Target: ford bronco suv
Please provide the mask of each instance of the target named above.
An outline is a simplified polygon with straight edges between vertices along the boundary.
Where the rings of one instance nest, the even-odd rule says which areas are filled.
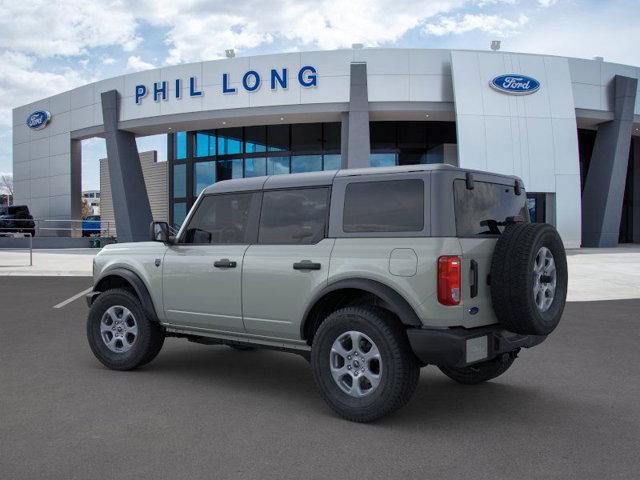
[[[223,344],[240,349],[262,347],[300,353],[309,360],[320,394],[334,411],[351,421],[368,422],[385,415],[406,404],[417,386],[420,368],[432,364],[457,383],[476,384],[498,377],[512,365],[521,348],[530,348],[542,342],[559,323],[567,294],[567,258],[559,235],[551,225],[529,223],[524,186],[519,178],[459,169],[448,165],[416,165],[396,167],[359,169],[228,180],[211,185],[201,193],[176,236],[170,237],[167,223],[153,222],[150,242],[107,245],[94,259],[94,289],[87,297],[90,308],[87,324],[88,341],[97,359],[111,369],[128,370],[145,365],[157,356],[166,337],[178,337],[205,344]]]

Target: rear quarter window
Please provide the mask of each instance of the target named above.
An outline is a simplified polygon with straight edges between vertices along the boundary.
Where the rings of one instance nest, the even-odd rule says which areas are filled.
[[[520,195],[516,195],[513,186],[484,182],[475,181],[473,190],[467,189],[465,180],[454,180],[455,215],[456,231],[458,236],[465,237],[483,235],[499,235],[503,230],[509,217],[522,217],[522,221],[529,224],[529,214],[526,204],[526,195],[523,190]]]
[[[409,179],[405,180],[394,180],[367,182],[356,182],[346,185],[343,220],[343,231],[347,233],[372,232],[418,232],[424,229],[424,211],[425,207],[424,194],[424,181],[419,179]]]

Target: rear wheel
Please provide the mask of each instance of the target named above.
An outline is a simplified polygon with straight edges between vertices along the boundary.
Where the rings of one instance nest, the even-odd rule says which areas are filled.
[[[501,375],[507,371],[513,363],[516,357],[515,353],[513,354],[504,354],[499,356],[494,359],[461,368],[438,367],[444,374],[455,381],[462,384],[471,385],[482,383],[486,381],[491,380]]]
[[[321,325],[314,338],[311,355],[311,363],[315,379],[323,398],[336,413],[349,420],[359,422],[371,422],[398,409],[408,402],[416,387],[419,376],[419,366],[410,348],[405,331],[393,316],[384,310],[375,307],[361,306],[344,308],[332,313]]]
[[[146,364],[155,358],[163,346],[164,340],[164,333],[162,327],[157,323],[148,318],[139,300],[129,291],[121,289],[113,289],[100,294],[93,303],[87,321],[87,337],[91,350],[99,361],[109,368],[116,370],[130,370]]]

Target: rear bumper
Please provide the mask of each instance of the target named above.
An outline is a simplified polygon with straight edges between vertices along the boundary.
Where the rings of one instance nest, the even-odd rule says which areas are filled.
[[[412,350],[423,363],[441,366],[460,368],[475,363],[490,360],[502,354],[511,352],[520,348],[529,348],[539,344],[545,340],[547,336],[525,335],[516,334],[503,329],[498,325],[470,329],[460,328],[441,329],[409,328],[407,332]]]

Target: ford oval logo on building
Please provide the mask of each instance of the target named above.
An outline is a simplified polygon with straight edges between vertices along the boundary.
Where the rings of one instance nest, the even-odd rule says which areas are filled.
[[[29,115],[27,119],[26,124],[30,129],[39,130],[45,128],[49,122],[51,118],[50,112],[43,110],[38,110]]]
[[[490,86],[494,89],[500,92],[513,95],[526,95],[534,93],[540,89],[540,82],[534,78],[518,74],[507,74],[505,75],[501,75],[494,78],[490,81]]]

